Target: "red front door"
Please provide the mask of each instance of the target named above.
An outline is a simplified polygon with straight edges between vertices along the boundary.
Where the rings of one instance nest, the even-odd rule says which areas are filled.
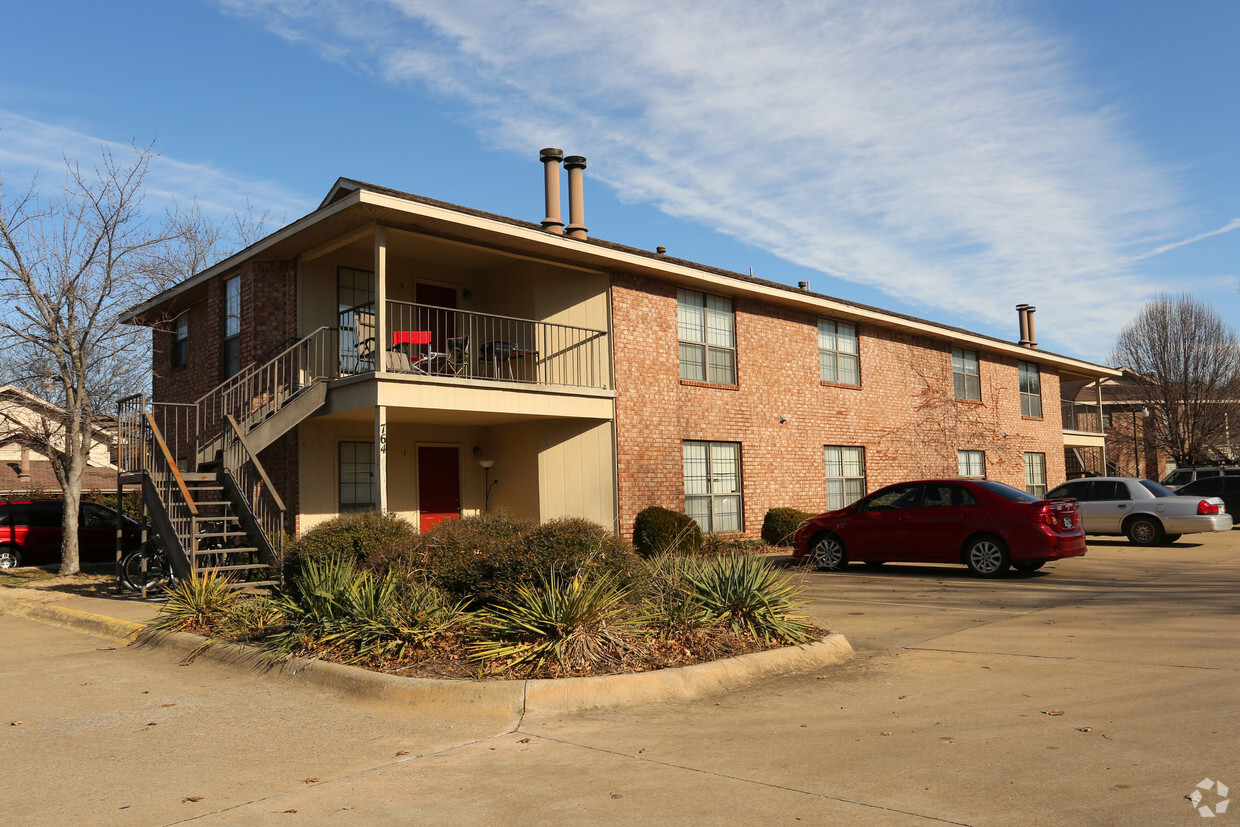
[[[426,446],[418,448],[418,467],[420,530],[424,532],[446,520],[459,518],[460,509],[459,449],[455,447],[435,447]]]

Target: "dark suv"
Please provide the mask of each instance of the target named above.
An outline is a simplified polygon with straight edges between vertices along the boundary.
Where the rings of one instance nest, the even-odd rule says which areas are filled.
[[[59,564],[61,557],[63,510],[63,500],[0,500],[0,570],[29,565]],[[84,562],[101,562],[114,561],[116,556],[116,510],[95,503],[81,502],[78,533],[80,560]],[[124,551],[139,548],[141,540],[141,526],[125,516],[122,523]]]

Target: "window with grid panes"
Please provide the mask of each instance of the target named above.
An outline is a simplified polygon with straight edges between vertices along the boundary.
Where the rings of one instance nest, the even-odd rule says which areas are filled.
[[[179,367],[187,364],[188,356],[188,311],[177,317],[173,324],[173,338],[171,354],[171,361],[172,367]]]
[[[684,380],[705,382],[734,386],[737,382],[734,314],[731,299],[683,289],[678,289],[677,295],[680,377]]]
[[[853,446],[824,446],[824,458],[826,481],[826,510],[835,510],[844,508],[862,497],[865,493],[865,471],[864,448]]]
[[[850,385],[860,385],[859,366],[859,352],[856,325],[824,319],[818,319],[818,344],[821,381]]]
[[[983,450],[958,450],[958,475],[962,477],[973,477],[984,478],[986,473],[985,466],[985,455]]]
[[[221,366],[223,379],[227,379],[240,371],[240,349],[241,305],[240,275],[225,279],[223,283],[223,329]]]
[[[1024,452],[1025,462],[1026,490],[1031,496],[1044,497],[1047,490],[1046,477],[1045,454],[1038,452]]]
[[[952,348],[952,366],[955,398],[963,400],[981,401],[980,382],[980,371],[977,351]]]
[[[1042,402],[1040,390],[1040,375],[1037,365],[1029,362],[1019,362],[1019,381],[1022,416],[1042,418]]]
[[[339,446],[339,513],[367,510],[374,507],[376,503],[374,481],[374,444],[370,442],[341,442]]]
[[[735,533],[743,530],[742,513],[741,447],[739,443],[695,441],[684,441],[683,446],[683,465],[686,514],[697,521],[703,533]]]

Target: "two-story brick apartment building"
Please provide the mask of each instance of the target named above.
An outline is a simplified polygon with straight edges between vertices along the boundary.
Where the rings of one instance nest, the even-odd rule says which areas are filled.
[[[515,220],[348,179],[339,179],[316,211],[130,311],[132,321],[154,327],[154,399],[194,421],[190,426],[163,425],[163,437],[183,472],[218,454],[222,417],[230,412],[287,508],[286,526],[295,533],[344,511],[373,507],[403,515],[424,527],[452,515],[499,509],[541,520],[574,514],[629,532],[635,515],[649,504],[687,511],[713,532],[757,535],[766,509],[783,505],[814,511],[847,503],[867,490],[911,477],[979,475],[1040,491],[1064,479],[1065,435],[1057,412],[1060,383],[1115,376],[1113,369],[1038,350],[1030,341],[1010,342],[586,236],[582,214],[581,157],[568,158],[571,221],[566,229],[559,216],[560,152],[545,150],[548,216],[539,224]]]

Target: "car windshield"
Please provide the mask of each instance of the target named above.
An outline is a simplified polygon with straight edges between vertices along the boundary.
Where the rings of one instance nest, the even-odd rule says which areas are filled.
[[[1192,480],[1192,472],[1186,469],[1182,469],[1173,472],[1163,479],[1163,485],[1182,485]]]
[[[1038,502],[1041,498],[1031,495],[1026,492],[999,482],[991,481],[978,481],[977,484],[994,493],[1006,499],[1016,502],[1025,503]]]
[[[1156,498],[1171,497],[1175,496],[1175,494],[1160,484],[1149,480],[1139,480],[1140,484]]]

